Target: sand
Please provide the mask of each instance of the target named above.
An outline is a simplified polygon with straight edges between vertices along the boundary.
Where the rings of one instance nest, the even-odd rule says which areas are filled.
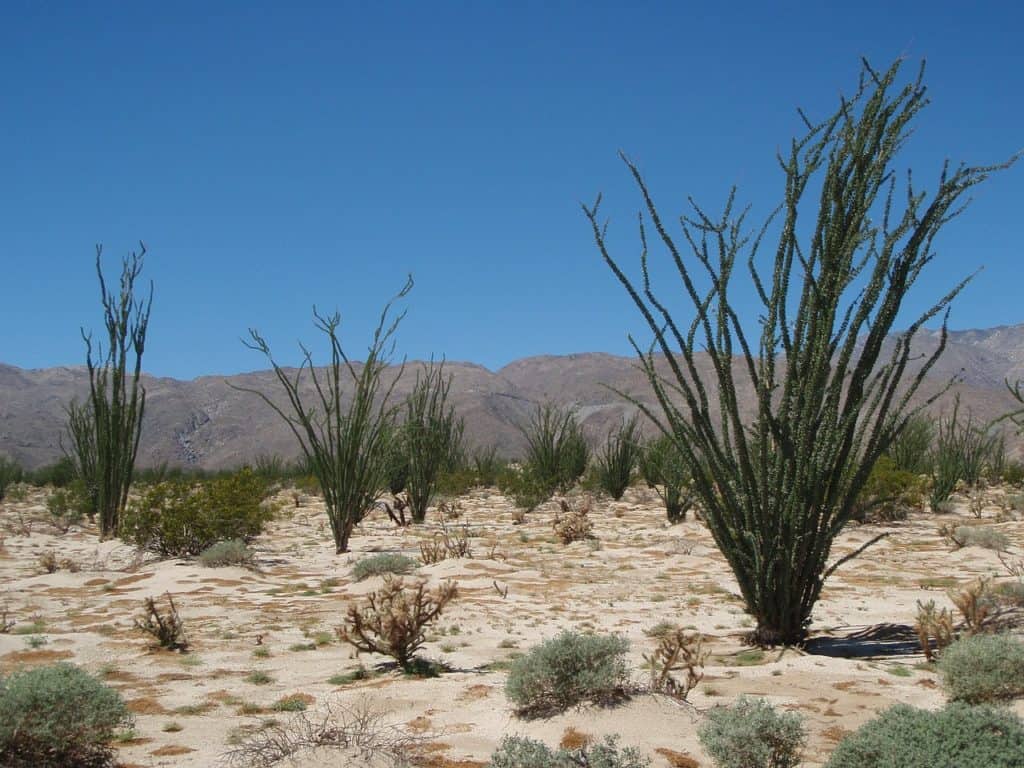
[[[371,514],[355,532],[350,553],[335,555],[321,502],[309,497],[296,509],[287,493],[280,494],[281,512],[254,544],[257,569],[203,567],[194,561],[144,556],[117,540],[100,543],[90,525],[61,534],[44,522],[46,491],[30,490],[26,499],[0,503],[0,601],[18,623],[0,638],[0,672],[67,659],[95,673],[121,692],[136,716],[135,728],[115,748],[124,766],[211,766],[268,718],[285,724],[293,714],[275,711],[275,702],[296,694],[309,703],[309,713],[364,702],[420,742],[428,766],[482,766],[504,734],[529,735],[556,747],[563,738],[619,733],[622,745],[638,745],[655,766],[710,764],[695,735],[704,711],[743,694],[757,695],[804,715],[810,736],[804,765],[821,765],[839,738],[897,701],[935,709],[945,702],[940,685],[910,637],[918,600],[952,607],[946,588],[986,575],[1009,579],[994,553],[974,547],[953,551],[937,532],[939,522],[977,522],[962,503],[952,515],[916,514],[897,524],[850,526],[835,543],[834,559],[885,530],[892,534],[837,572],[828,583],[812,617],[818,653],[791,649],[750,653],[742,639],[751,626],[730,571],[699,521],[668,526],[653,492],[632,488],[621,502],[598,500],[591,514],[596,539],[563,546],[551,533],[557,506],[548,502],[516,526],[511,503],[496,491],[476,490],[459,501],[473,536],[473,559],[448,560],[417,570],[432,583],[455,578],[461,595],[445,611],[422,654],[450,670],[432,679],[375,671],[387,658],[356,653],[333,635],[348,606],[382,584],[380,577],[354,582],[352,564],[372,552],[399,552],[416,558],[420,544],[437,530],[436,523],[398,530],[381,511]],[[507,660],[567,628],[620,633],[631,641],[630,659],[638,687],[646,682],[642,656],[656,647],[645,631],[665,620],[702,631],[712,652],[704,679],[685,703],[660,695],[638,693],[615,707],[583,706],[548,719],[518,718],[504,695]],[[191,646],[188,653],[160,651],[133,624],[145,598],[171,594],[180,610]],[[1010,536],[1017,559],[1024,558],[1024,522],[996,519],[1003,490],[991,490],[982,518]],[[289,766],[380,764],[332,749],[299,753]],[[39,557],[51,550],[67,562],[54,574],[41,573]],[[362,667],[376,674],[339,686],[328,680]],[[250,682],[252,672],[263,672],[271,682]]]

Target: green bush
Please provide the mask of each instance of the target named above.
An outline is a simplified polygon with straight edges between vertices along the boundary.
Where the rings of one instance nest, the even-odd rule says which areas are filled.
[[[935,425],[933,420],[925,414],[916,414],[908,419],[906,424],[893,440],[888,450],[888,454],[892,461],[894,469],[917,475],[928,474],[932,468],[931,448],[935,438]]]
[[[645,483],[659,495],[666,509],[668,521],[673,524],[684,521],[688,510],[693,504],[694,495],[691,488],[691,478],[689,470],[672,438],[663,434],[652,440],[644,446],[639,458],[639,469]]]
[[[610,701],[620,695],[627,682],[628,672],[625,656],[630,643],[620,636],[589,635],[567,630],[556,637],[547,640],[512,662],[506,685],[506,695],[516,706],[521,715],[542,715],[560,711],[584,701]]]
[[[81,481],[75,480],[66,487],[58,487],[47,497],[47,508],[54,526],[62,532],[67,532],[71,525],[79,524],[84,514],[92,515],[94,511],[90,509],[91,499]]]
[[[519,469],[508,467],[499,477],[498,484],[499,488],[504,495],[510,498],[517,508],[530,512],[553,496],[553,492],[536,474],[529,466]]]
[[[987,635],[982,634],[962,638],[944,649],[939,660],[939,670],[944,687],[952,700],[973,704],[1005,700],[1024,695],[1024,642],[1005,634]]]
[[[6,457],[0,456],[0,501],[5,497],[7,487],[15,483],[21,481],[23,474],[21,467],[14,461]]]
[[[198,558],[200,564],[207,567],[246,566],[251,565],[253,561],[253,553],[244,541],[237,539],[231,539],[214,543],[201,552]]]
[[[1012,713],[998,708],[954,703],[935,713],[901,704],[888,709],[843,740],[837,747],[826,764],[826,768],[1021,768],[1024,764],[1024,723]]]
[[[894,459],[888,456],[882,456],[876,461],[867,481],[857,499],[856,508],[853,519],[860,521],[876,521],[885,522],[906,519],[908,511],[922,507],[924,499],[924,482],[918,474],[899,468]]]
[[[64,456],[55,462],[39,468],[29,473],[28,478],[29,482],[37,487],[50,486],[57,488],[64,488],[70,485],[75,479],[75,471],[73,463],[68,457]]]
[[[352,575],[358,582],[370,577],[387,574],[404,575],[417,567],[417,561],[403,555],[391,553],[383,553],[362,558],[354,565]]]
[[[116,729],[130,725],[132,717],[120,695],[83,670],[70,664],[59,664],[14,673],[0,681],[0,764],[8,768],[92,768],[112,764],[112,754],[108,744]]]
[[[237,472],[195,484],[181,480],[160,482],[143,490],[138,499],[131,504],[124,514],[121,529],[121,536],[136,545],[149,548],[164,556],[198,555],[215,543],[235,539],[247,542],[256,537],[270,518],[270,513],[261,505],[266,493],[266,482],[247,467]]]
[[[479,484],[485,487],[496,487],[500,475],[506,464],[499,456],[497,447],[492,445],[475,452],[472,459],[473,465]]]
[[[491,755],[489,764],[490,768],[576,768],[581,765],[590,768],[644,768],[650,764],[650,760],[642,756],[636,748],[628,747],[619,751],[617,735],[605,736],[601,743],[591,744],[575,750],[558,749],[554,752],[543,743],[526,737],[506,736]]]
[[[706,719],[697,732],[703,748],[719,768],[796,768],[806,739],[801,717],[795,712],[779,712],[764,699],[741,697],[733,705],[716,707],[709,711]]]

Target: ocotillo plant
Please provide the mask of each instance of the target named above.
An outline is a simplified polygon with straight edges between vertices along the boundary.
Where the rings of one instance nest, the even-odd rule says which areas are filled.
[[[672,524],[684,521],[693,501],[689,471],[685,462],[679,453],[672,438],[666,435],[659,435],[641,448],[639,459],[639,469],[645,483],[657,493],[665,506],[668,522]]]
[[[408,475],[406,484],[413,521],[419,523],[424,521],[440,472],[449,468],[462,452],[461,444],[463,432],[462,422],[448,400],[452,377],[444,378],[443,363],[436,366],[431,363],[418,372],[416,382],[405,403],[405,420],[403,427],[405,454],[407,459]]]
[[[937,347],[914,374],[907,371],[913,337],[925,322],[945,312],[966,281],[960,282],[896,336],[888,355],[882,349],[911,287],[934,257],[933,240],[945,223],[960,213],[961,196],[999,167],[943,166],[933,195],[918,190],[909,175],[901,191],[892,164],[910,135],[912,121],[927,104],[922,72],[904,87],[897,83],[900,61],[880,73],[864,62],[857,91],[828,118],[815,124],[803,116],[808,131],[778,157],[785,175],[783,201],[762,227],[749,231],[746,211],[737,212],[733,189],[719,218],[692,202],[694,214],[681,217],[682,241],[670,233],[637,166],[622,155],[644,201],[640,218],[641,278],[633,281],[613,258],[597,202],[584,208],[602,257],[637,306],[654,337],[653,347],[634,345],[658,405],[633,401],[672,438],[689,468],[709,531],[734,572],[747,609],[757,623],[750,639],[763,645],[801,643],[826,578],[876,540],[829,564],[832,542],[853,513],[856,499],[875,462],[915,411],[908,403],[946,346],[945,318]],[[676,302],[657,292],[648,267],[648,227],[664,247],[680,280],[682,296],[694,309],[693,321],[678,323],[668,307]],[[740,318],[732,283],[738,261],[746,261],[761,308],[757,317]],[[745,377],[754,391],[755,414],[743,417],[737,380]],[[771,233],[778,236],[766,275],[758,252]],[[703,347],[712,370],[710,379],[697,357]]]
[[[548,492],[568,490],[585,472],[589,456],[589,447],[572,409],[563,409],[552,403],[546,403],[538,406],[526,424],[518,426],[526,441],[525,467],[536,481]]]
[[[140,250],[123,260],[119,292],[108,291],[101,265],[102,247],[96,247],[96,265],[107,337],[105,354],[101,344],[94,350],[92,332],[81,331],[87,353],[86,362],[90,385],[89,398],[82,404],[72,403],[68,406],[66,431],[71,443],[69,457],[86,489],[88,511],[98,513],[101,538],[117,534],[120,517],[126,503],[138,449],[145,406],[145,390],[140,381],[142,360],[153,294],[152,281],[146,300],[135,300],[135,282],[141,272],[146,249],[140,242]],[[128,357],[133,355],[134,365],[129,374]]]
[[[401,291],[386,304],[381,314],[364,362],[359,366],[346,355],[338,337],[340,314],[324,315],[313,309],[316,327],[328,337],[331,350],[331,362],[319,372],[314,366],[311,352],[302,344],[303,362],[292,376],[276,362],[266,341],[256,329],[250,329],[250,340],[243,343],[266,356],[287,398],[287,406],[283,408],[262,391],[243,387],[235,388],[258,396],[284,420],[296,438],[321,487],[337,553],[346,553],[352,531],[371,509],[386,483],[387,438],[397,406],[390,402],[390,396],[404,369],[404,363],[389,384],[382,381],[393,347],[393,336],[405,312],[390,320],[389,316],[394,303],[408,294],[413,285],[411,276]],[[301,390],[304,373],[309,375],[315,394],[311,405]],[[351,393],[344,393],[346,381],[352,385]]]
[[[615,500],[620,500],[631,481],[641,451],[639,440],[638,418],[634,416],[630,421],[625,421],[616,429],[610,432],[602,449],[597,455],[595,465],[596,474],[600,488]]]
[[[940,422],[937,432],[934,451],[931,457],[932,473],[932,487],[929,500],[933,510],[949,498],[959,482],[963,481],[969,486],[976,485],[990,456],[999,445],[999,434],[975,423],[973,415],[969,412],[965,420],[961,420],[959,410],[960,402],[957,396],[951,415]]]
[[[904,428],[895,438],[891,444],[888,453],[897,469],[913,473],[917,475],[926,474],[931,471],[932,446],[936,433],[934,421],[925,414],[919,414],[909,419]]]

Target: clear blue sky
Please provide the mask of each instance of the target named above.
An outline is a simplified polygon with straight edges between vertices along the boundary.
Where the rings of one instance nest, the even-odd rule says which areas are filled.
[[[265,361],[238,341],[249,326],[259,327],[283,362],[297,362],[296,341],[316,342],[310,306],[341,310],[346,347],[359,358],[380,306],[411,271],[416,279],[398,349],[412,359],[443,355],[496,368],[520,356],[591,351],[627,353],[626,331],[638,329],[637,315],[599,258],[578,205],[603,190],[620,257],[634,259],[637,194],[616,154],[622,148],[640,163],[666,215],[681,212],[688,193],[715,210],[734,182],[759,217],[770,209],[783,187],[773,153],[801,128],[795,106],[824,117],[855,84],[861,54],[881,67],[903,54],[908,76],[925,57],[932,103],[903,159],[930,188],[943,157],[977,163],[1001,161],[1024,146],[1024,12],[1018,2],[836,3],[540,3],[8,2],[0,10],[0,361],[26,367],[81,364],[84,354],[78,327],[101,327],[92,247],[104,243],[109,274],[140,238],[150,248],[145,273],[156,285],[145,369],[159,375],[187,377],[265,368]],[[985,269],[954,307],[952,327],[967,328],[1024,322],[1024,168],[1023,163],[977,190],[973,207],[938,240],[939,259],[916,291],[920,305],[981,264]]]

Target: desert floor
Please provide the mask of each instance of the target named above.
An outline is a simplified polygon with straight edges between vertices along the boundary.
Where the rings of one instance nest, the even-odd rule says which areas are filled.
[[[473,556],[420,567],[417,573],[431,582],[457,579],[461,596],[444,613],[422,654],[450,670],[434,678],[407,677],[391,669],[339,686],[328,681],[365,665],[372,673],[386,658],[356,654],[333,636],[349,605],[382,584],[377,576],[358,583],[351,577],[353,563],[370,553],[400,552],[415,558],[437,524],[397,529],[383,512],[375,512],[355,531],[350,554],[335,556],[321,502],[306,497],[297,509],[287,491],[278,496],[284,508],[254,545],[257,568],[205,568],[193,561],[139,558],[131,547],[117,541],[99,542],[92,526],[60,534],[45,522],[45,490],[0,505],[0,604],[17,623],[0,638],[0,672],[67,659],[96,673],[121,692],[136,715],[135,730],[116,745],[120,761],[131,766],[210,766],[269,717],[282,722],[295,715],[274,710],[275,702],[299,694],[314,713],[326,706],[367,702],[392,723],[421,739],[427,766],[482,766],[504,734],[526,734],[555,746],[567,735],[621,733],[621,744],[640,746],[656,766],[710,765],[695,735],[703,711],[745,692],[804,714],[810,735],[804,765],[821,765],[839,738],[896,701],[932,708],[941,706],[945,696],[911,636],[917,600],[953,607],[946,590],[986,575],[1009,579],[994,552],[973,547],[953,551],[937,532],[939,522],[977,523],[964,504],[949,516],[916,515],[898,524],[850,526],[836,542],[832,557],[840,557],[885,529],[892,534],[833,575],[813,616],[814,651],[752,651],[741,640],[753,624],[742,608],[733,577],[704,527],[695,520],[668,527],[656,495],[632,488],[621,502],[597,500],[591,513],[596,540],[562,546],[550,527],[558,506],[548,502],[516,526],[511,503],[495,491],[477,490],[459,501],[472,535]],[[584,706],[547,719],[518,718],[504,695],[507,661],[566,628],[620,633],[631,641],[630,658],[638,685],[647,681],[642,656],[656,647],[645,631],[665,620],[701,630],[712,651],[704,679],[684,704],[664,695],[639,694],[613,707]],[[145,598],[171,592],[185,622],[191,648],[186,654],[153,649],[150,638],[132,626]],[[1009,535],[1016,559],[1024,558],[1024,521],[995,522],[1002,490],[990,490],[982,520]],[[340,764],[337,754],[297,756],[294,766]],[[50,550],[63,562],[59,571],[44,574],[38,561]],[[263,672],[270,682],[250,682],[252,672]]]

